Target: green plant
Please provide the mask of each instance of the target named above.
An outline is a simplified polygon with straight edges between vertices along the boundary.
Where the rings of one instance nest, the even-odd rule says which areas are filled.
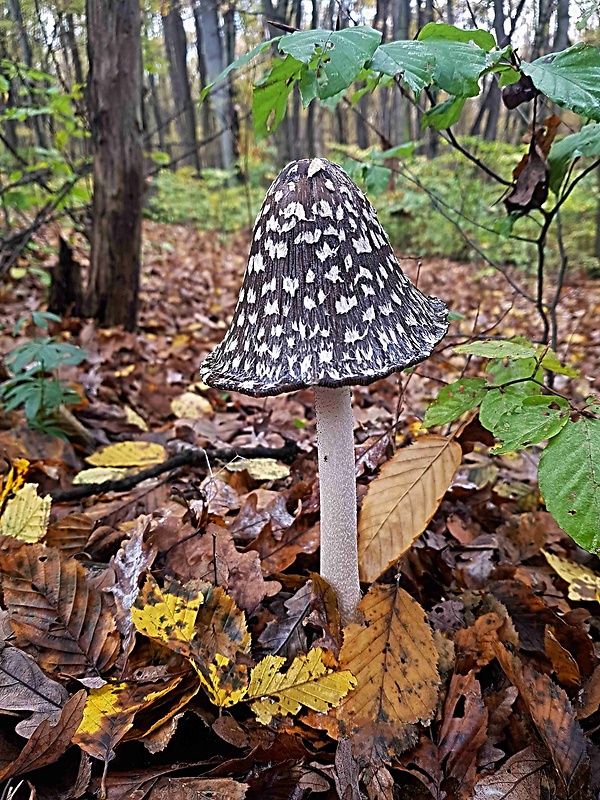
[[[583,407],[577,406],[566,397],[544,384],[544,371],[558,373],[573,379],[579,374],[567,365],[562,364],[547,346],[537,346],[523,339],[479,341],[457,347],[454,352],[489,359],[486,369],[487,378],[463,378],[443,388],[428,409],[424,419],[425,427],[445,425],[457,419],[467,411],[479,407],[479,421],[500,441],[490,452],[498,454],[519,450],[548,441],[540,459],[539,472],[540,489],[548,510],[564,530],[581,546],[591,552],[600,552],[600,405],[590,397]]]
[[[7,412],[22,407],[30,428],[64,438],[64,433],[57,422],[56,412],[61,406],[77,404],[81,399],[78,393],[57,376],[57,372],[61,366],[78,365],[86,358],[86,353],[79,347],[63,343],[50,336],[34,338],[16,347],[4,357],[3,364],[10,377],[0,385],[0,400]],[[47,331],[49,321],[60,321],[60,317],[47,312],[34,312],[29,316],[20,317],[13,330],[13,335],[17,335],[29,321],[42,331]]]

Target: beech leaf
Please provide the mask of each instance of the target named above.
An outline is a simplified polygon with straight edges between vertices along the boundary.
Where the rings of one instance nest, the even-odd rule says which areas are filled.
[[[8,500],[0,521],[0,535],[10,536],[21,541],[33,543],[39,541],[45,536],[48,526],[51,504],[51,499],[49,495],[42,498],[37,493],[37,484],[27,483],[22,486],[12,499]]]
[[[372,583],[407,551],[418,536],[422,534],[438,507],[460,463],[462,454],[460,446],[453,440],[439,436],[427,435],[420,438],[409,447],[400,449],[381,469],[380,473],[370,484],[359,515],[358,524],[358,548],[361,581]]]

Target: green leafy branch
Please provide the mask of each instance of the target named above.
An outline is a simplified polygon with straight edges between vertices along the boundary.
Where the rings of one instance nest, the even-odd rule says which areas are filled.
[[[578,376],[577,371],[561,362],[549,347],[538,347],[525,340],[488,340],[455,347],[456,353],[490,359],[486,369],[488,378],[463,378],[444,387],[428,409],[424,419],[425,427],[445,425],[457,419],[466,412],[479,407],[479,421],[500,441],[490,452],[500,454],[519,450],[548,441],[539,464],[539,484],[548,510],[564,530],[580,545],[591,552],[600,552],[600,405],[591,399],[582,407],[577,406],[566,397],[543,383],[544,370],[574,378]]]

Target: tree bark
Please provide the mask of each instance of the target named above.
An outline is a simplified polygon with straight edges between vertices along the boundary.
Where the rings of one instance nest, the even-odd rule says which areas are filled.
[[[224,47],[219,22],[216,0],[199,0],[200,23],[202,27],[203,35],[202,44],[207,73],[208,83],[214,82],[225,66]],[[223,132],[219,138],[220,144],[221,165],[223,169],[229,170],[233,167],[234,157],[234,148],[232,126],[232,121],[229,117],[229,102],[228,98],[229,88],[227,83],[223,83],[210,93],[218,124],[218,129]]]
[[[410,140],[410,119],[411,107],[408,99],[403,96],[397,86],[393,94],[392,106],[391,140],[396,143],[401,143]],[[408,40],[409,32],[411,17],[411,0],[392,0],[392,40]]]
[[[88,52],[89,68],[88,91],[94,172],[94,188],[92,204],[92,240],[87,305],[89,314],[106,326],[123,325],[126,330],[133,330],[136,324],[141,256],[141,229],[144,181],[141,112],[141,18],[139,0],[87,0]]]
[[[176,116],[175,121],[179,139],[178,163],[184,166],[192,166],[198,174],[201,168],[197,142],[195,113],[193,105],[187,68],[187,42],[178,2],[170,5],[168,14],[163,17],[163,26],[171,86],[173,95],[173,103]]]
[[[206,64],[204,54],[203,38],[204,38],[201,21],[200,10],[198,3],[194,3],[193,10],[196,38],[196,45],[198,64],[200,91],[201,93],[208,84]],[[210,105],[208,101],[204,101],[201,106],[201,118],[202,138],[207,139],[211,132],[210,109]]]
[[[569,0],[558,0],[557,7],[556,29],[553,44],[553,51],[560,51],[568,48],[569,42],[568,32],[570,20],[569,7]]]

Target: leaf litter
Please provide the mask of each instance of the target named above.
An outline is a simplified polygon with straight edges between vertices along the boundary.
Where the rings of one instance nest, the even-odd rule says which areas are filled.
[[[0,565],[0,780],[13,788],[24,776],[40,797],[148,797],[298,798],[314,796],[390,799],[412,792],[435,800],[550,797],[592,798],[598,790],[599,751],[594,741],[600,722],[600,561],[576,547],[544,510],[535,479],[540,449],[490,458],[490,435],[473,419],[451,440],[423,431],[422,416],[441,383],[460,379],[465,358],[451,354],[450,345],[469,339],[475,324],[488,335],[536,337],[527,308],[506,294],[498,277],[473,278],[473,267],[432,258],[420,268],[419,287],[444,297],[463,318],[453,321],[449,339],[415,376],[392,377],[353,391],[365,585],[361,619],[342,630],[334,594],[318,574],[319,498],[312,396],[308,390],[265,400],[214,391],[197,381],[197,365],[221,337],[236,301],[248,241],[243,233],[226,241],[186,229],[171,252],[160,245],[177,231],[149,222],[139,333],[97,329],[87,321],[67,319],[51,332],[87,349],[89,369],[64,368],[64,375],[87,400],[73,410],[86,435],[69,443],[25,429],[15,411],[1,418]],[[582,373],[573,389],[584,399],[595,387],[589,376],[598,374],[598,332],[589,327],[589,303],[599,303],[597,286],[575,278],[560,307],[560,329],[570,332],[559,348]],[[43,305],[42,293],[34,275],[9,285],[1,304],[9,331],[25,303]],[[109,488],[61,501],[61,491],[101,480],[135,479],[127,491]],[[420,467],[426,481],[402,467],[405,457],[431,448],[438,456]],[[174,466],[136,483],[136,474],[172,460]],[[15,347],[14,338],[0,332],[0,351]],[[413,279],[418,265],[409,259],[402,265]]]

